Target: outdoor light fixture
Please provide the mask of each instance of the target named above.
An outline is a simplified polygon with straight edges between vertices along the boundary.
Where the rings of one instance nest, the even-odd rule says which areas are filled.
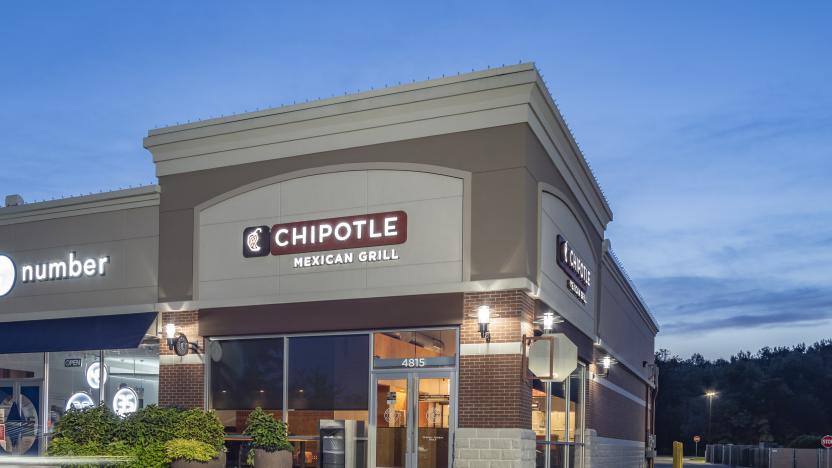
[[[174,323],[168,323],[164,326],[166,338],[169,349],[173,349],[174,345],[175,335],[175,330],[176,328]]]
[[[176,355],[181,357],[187,355],[189,351],[193,350],[194,352],[198,352],[198,346],[196,342],[189,342],[187,336],[181,332],[177,334],[175,324],[171,323],[165,324],[165,333],[168,346],[169,349],[174,351]]]
[[[543,317],[543,328],[545,332],[549,332],[553,329],[555,322],[555,315],[551,312],[546,312]]]
[[[490,333],[488,329],[491,316],[491,311],[489,305],[480,305],[477,310],[477,317],[479,326],[480,336],[486,340],[486,342],[490,342]]]
[[[604,355],[596,364],[596,368],[600,368],[600,371],[596,371],[595,374],[596,377],[607,377],[612,366],[617,361],[609,355]]]
[[[536,335],[544,334],[549,334],[554,332],[555,325],[564,322],[564,319],[559,315],[552,311],[548,311],[543,313],[540,317],[534,320],[533,323],[539,327],[534,329]]]
[[[602,367],[605,371],[609,370],[612,364],[612,358],[609,356],[604,356],[601,361]]]

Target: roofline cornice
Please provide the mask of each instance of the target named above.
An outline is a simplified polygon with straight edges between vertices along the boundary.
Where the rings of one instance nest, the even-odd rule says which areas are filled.
[[[6,225],[97,213],[159,205],[161,187],[157,185],[149,185],[140,187],[65,198],[41,202],[25,203],[21,205],[0,208],[0,225]]]

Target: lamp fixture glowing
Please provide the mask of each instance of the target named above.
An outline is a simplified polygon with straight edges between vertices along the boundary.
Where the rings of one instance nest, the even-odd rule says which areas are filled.
[[[599,377],[608,377],[611,367],[617,362],[612,356],[608,355],[604,355],[596,364],[596,369],[598,369],[594,374],[594,376]]]
[[[707,391],[705,394],[705,396],[709,398],[713,398],[717,396],[718,394],[718,392],[712,391]]]
[[[171,341],[175,336],[176,329],[175,324],[172,323],[168,323],[164,326],[166,338]]]
[[[491,317],[491,311],[489,305],[480,305],[477,310],[477,316],[480,334],[482,338],[486,339],[486,342],[490,342],[490,334],[488,329]]]
[[[554,314],[551,312],[545,312],[543,318],[543,327],[544,331],[551,331],[553,328],[555,320]]]

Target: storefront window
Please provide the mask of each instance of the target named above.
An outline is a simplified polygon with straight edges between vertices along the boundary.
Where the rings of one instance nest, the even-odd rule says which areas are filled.
[[[582,454],[585,381],[586,377],[585,366],[579,365],[566,381],[560,383],[554,382],[550,384],[537,380],[533,381],[532,396],[532,425],[537,437],[537,457],[536,466],[540,468],[571,468],[579,466],[582,459]],[[547,448],[549,453],[547,462]],[[549,417],[547,422],[547,412]]]
[[[0,455],[28,455],[37,454],[40,446],[42,421],[41,415],[42,387],[44,368],[44,353],[27,353],[25,354],[14,354],[0,355],[0,424],[4,424],[6,437],[4,442],[0,444]]]
[[[248,414],[257,407],[272,411],[278,419],[282,418],[284,366],[284,338],[272,338],[268,339],[226,340],[209,342],[211,406],[215,410],[229,433],[241,433],[244,429]]]
[[[304,456],[306,466],[318,466],[318,446],[315,440],[304,440],[304,437],[317,438],[320,421],[328,419],[362,421],[363,427],[358,434],[365,437],[368,423],[369,347],[369,336],[364,335],[324,336],[289,338],[288,403],[288,420],[290,433],[296,438],[297,457]]]
[[[121,416],[158,402],[159,358],[159,344],[150,342],[134,349],[112,350],[95,350],[72,352],[59,352],[49,353],[49,387],[47,404],[49,413],[48,429],[50,430],[63,414],[71,408],[81,409],[102,404]],[[103,371],[100,365],[102,356],[104,364]]]
[[[105,382],[103,400],[117,414],[122,415],[158,402],[159,362],[159,346],[156,344],[135,349],[115,350],[104,351],[104,362],[109,375]]]
[[[71,408],[81,409],[97,405],[101,399],[99,391],[100,387],[101,371],[99,365],[102,352],[98,350],[89,351],[49,353],[49,393],[48,397],[49,425],[50,430],[65,412]],[[105,364],[104,373],[105,384],[109,377],[109,373]]]
[[[374,333],[373,340],[374,368],[429,367],[454,366],[455,360],[457,343],[455,330],[417,330]],[[413,362],[404,362],[406,360]]]

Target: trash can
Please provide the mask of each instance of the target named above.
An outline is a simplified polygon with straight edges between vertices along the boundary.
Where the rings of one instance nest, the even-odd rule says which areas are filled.
[[[366,464],[365,452],[364,421],[346,420],[320,420],[319,424],[320,446],[319,453],[320,468],[365,468]]]

